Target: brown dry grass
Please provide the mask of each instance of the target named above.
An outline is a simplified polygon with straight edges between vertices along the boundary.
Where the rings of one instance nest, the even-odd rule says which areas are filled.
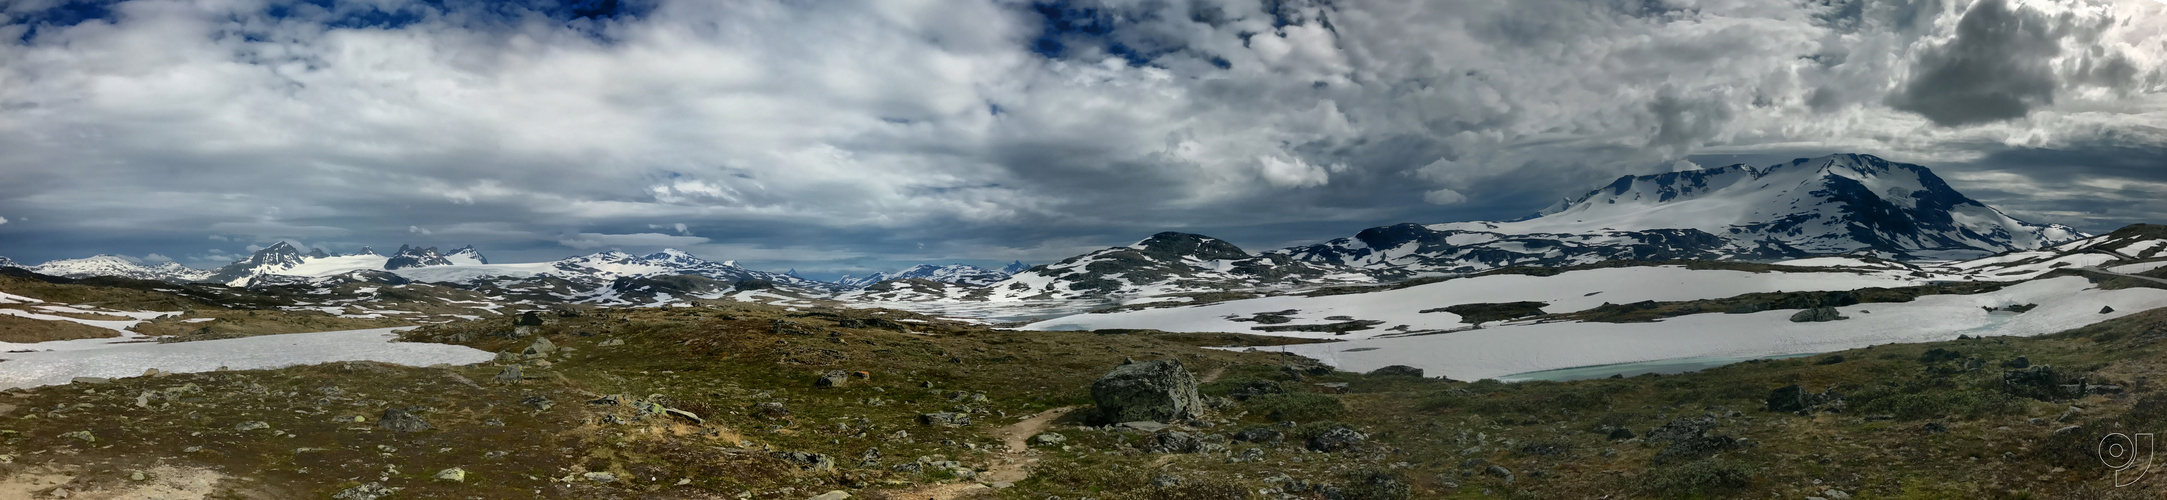
[[[67,321],[30,319],[11,315],[0,315],[0,342],[29,343],[62,340],[117,337],[120,333],[110,329],[95,327]]]

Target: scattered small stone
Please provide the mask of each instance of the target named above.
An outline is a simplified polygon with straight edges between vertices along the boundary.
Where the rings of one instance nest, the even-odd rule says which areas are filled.
[[[597,347],[611,347],[622,346],[625,342],[621,339],[612,338],[601,342],[597,344]]]
[[[249,421],[238,424],[233,428],[237,431],[248,431],[266,429],[270,427],[268,423],[261,421]]]
[[[617,477],[613,474],[608,472],[590,472],[583,474],[583,478],[596,483],[608,483],[616,481]]]
[[[1515,479],[1513,472],[1511,470],[1499,465],[1492,465],[1484,469],[1484,474],[1500,478],[1507,484],[1513,483]]]
[[[1245,442],[1269,445],[1275,445],[1284,441],[1286,435],[1279,431],[1263,427],[1254,427],[1237,432],[1232,436],[1234,440]]]
[[[111,379],[100,377],[76,377],[71,379],[71,383],[84,384],[107,384],[111,382]]]
[[[807,500],[845,500],[853,497],[848,493],[840,490],[833,490],[828,492],[808,498]]]
[[[1182,479],[1177,476],[1169,474],[1161,474],[1152,479],[1153,486],[1160,488],[1171,488],[1182,484]]]
[[[2116,311],[2110,306],[2103,306],[2099,313],[2100,314],[2108,314]]]
[[[798,466],[804,470],[833,470],[836,462],[829,455],[806,452],[774,452],[772,456]]]
[[[521,400],[519,404],[533,408],[537,411],[546,411],[553,407],[555,403],[549,398],[539,395],[530,395]]]
[[[458,467],[453,467],[441,471],[434,475],[435,479],[442,481],[459,482],[464,482],[466,475],[466,471]]]
[[[336,500],[376,500],[390,496],[400,490],[400,488],[385,487],[381,483],[370,482],[334,494],[332,498]]]
[[[76,439],[88,443],[96,443],[96,438],[88,431],[73,431],[61,435],[62,438]]]

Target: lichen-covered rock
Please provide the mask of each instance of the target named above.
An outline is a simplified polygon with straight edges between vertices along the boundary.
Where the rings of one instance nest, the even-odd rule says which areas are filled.
[[[1043,446],[1055,446],[1060,445],[1066,442],[1066,437],[1061,434],[1048,432],[1035,435],[1030,440],[1032,444]]]
[[[797,466],[804,470],[832,470],[836,466],[833,458],[827,455],[807,452],[774,452],[774,457]]]
[[[815,385],[819,387],[840,387],[849,381],[849,372],[842,370],[832,370],[825,373],[815,381]]]
[[[1360,443],[1366,440],[1367,436],[1346,426],[1336,426],[1311,438],[1307,444],[1310,450],[1322,452],[1332,452],[1342,450]]]
[[[953,427],[970,425],[971,421],[970,416],[965,414],[950,412],[939,412],[920,415],[919,419],[922,424],[929,425]]]
[[[1097,407],[1095,418],[1100,422],[1158,421],[1167,422],[1196,416],[1204,405],[1197,391],[1198,381],[1176,360],[1167,359],[1123,364],[1098,379],[1090,390]]]
[[[416,432],[434,429],[431,424],[414,412],[420,411],[420,407],[409,407],[405,408],[387,408],[383,413],[378,425],[382,429],[404,432]]]
[[[544,337],[538,337],[536,340],[521,352],[521,356],[526,359],[537,359],[546,357],[554,353],[557,349],[553,342]]]
[[[524,378],[523,370],[521,365],[509,365],[502,370],[495,376],[494,380],[498,383],[512,384],[521,382]]]

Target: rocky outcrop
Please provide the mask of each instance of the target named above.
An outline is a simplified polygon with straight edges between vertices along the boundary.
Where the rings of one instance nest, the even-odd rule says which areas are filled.
[[[1823,322],[1847,319],[1849,318],[1841,315],[1834,307],[1817,307],[1796,312],[1788,319],[1792,322]]]
[[[1390,365],[1368,372],[1372,376],[1399,376],[1419,378],[1424,377],[1424,369],[1404,365]]]
[[[1657,464],[1696,460],[1736,446],[1738,441],[1726,435],[1708,435],[1715,428],[1715,418],[1678,418],[1650,431],[1645,438],[1647,442],[1667,445],[1653,457]]]
[[[1204,404],[1197,392],[1198,383],[1179,361],[1170,359],[1145,362],[1130,362],[1117,367],[1097,380],[1090,390],[1097,407],[1095,419],[1103,423],[1138,421],[1168,422],[1195,416],[1203,409]]]

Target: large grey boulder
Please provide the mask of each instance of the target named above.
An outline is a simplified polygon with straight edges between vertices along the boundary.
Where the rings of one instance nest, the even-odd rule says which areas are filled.
[[[1196,416],[1205,405],[1198,394],[1198,381],[1178,360],[1167,359],[1144,362],[1125,363],[1104,375],[1092,385],[1091,394],[1097,406],[1096,420],[1103,423],[1142,421],[1168,422]]]

